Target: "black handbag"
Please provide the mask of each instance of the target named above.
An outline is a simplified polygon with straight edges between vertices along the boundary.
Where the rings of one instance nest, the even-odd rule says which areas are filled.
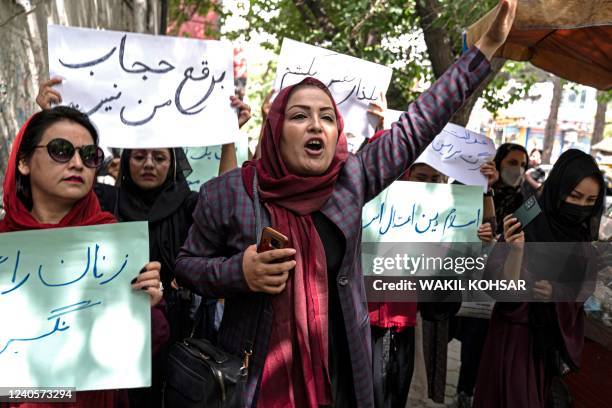
[[[189,337],[171,346],[168,354],[166,380],[164,391],[164,408],[231,408],[244,406],[244,399],[249,367],[249,360],[251,356],[257,328],[266,299],[262,294],[262,298],[258,303],[255,321],[251,328],[251,332],[245,345],[243,356],[237,356],[223,350],[208,340],[193,337],[197,323],[201,320],[206,307],[204,300],[196,313],[194,329]],[[259,242],[259,233],[261,229],[260,205],[257,192],[257,179],[255,175],[253,193],[256,221],[256,236]]]
[[[173,345],[169,352],[167,364],[166,383],[164,394],[164,407],[171,408],[236,407],[243,406],[243,399],[248,371],[248,353],[244,360],[236,356],[225,352],[205,339],[188,338]]]

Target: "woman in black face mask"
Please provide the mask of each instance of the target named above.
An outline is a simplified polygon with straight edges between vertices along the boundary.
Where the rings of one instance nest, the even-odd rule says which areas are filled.
[[[522,303],[510,303],[498,302],[494,308],[479,370],[474,403],[475,408],[496,406],[501,408],[520,407],[544,408],[550,406],[551,390],[562,389],[554,379],[561,376],[561,361],[573,370],[579,368],[584,341],[584,319],[583,302],[551,302],[552,299],[576,299],[562,294],[569,290],[560,279],[556,283],[545,280],[536,280],[531,291],[538,302]],[[579,243],[589,243],[597,239],[599,223],[604,206],[605,193],[603,176],[593,158],[582,151],[571,149],[562,154],[555,164],[538,199],[542,212],[529,224],[523,228],[512,214],[504,219],[504,241],[509,242],[565,243],[562,248],[578,247],[583,249],[558,260],[554,254],[544,260],[549,269],[560,277],[572,277],[574,282],[589,281],[587,261],[593,259],[590,247]],[[534,258],[527,253],[535,248],[531,246],[524,251],[521,274],[533,264]],[[487,265],[487,269],[496,269],[500,265]],[[517,255],[511,253],[508,258]]]
[[[503,233],[503,218],[507,215],[517,210],[521,205],[525,198],[521,192],[521,186],[528,163],[528,155],[526,150],[523,146],[512,143],[504,143],[498,149],[494,161],[497,169],[500,174],[500,180],[493,186],[494,194],[494,201],[497,225],[497,233]]]

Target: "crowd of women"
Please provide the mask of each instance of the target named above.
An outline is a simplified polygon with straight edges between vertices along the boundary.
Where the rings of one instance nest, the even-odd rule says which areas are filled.
[[[38,100],[43,110],[33,115],[22,127],[13,144],[3,186],[5,215],[0,224],[0,232],[102,224],[129,221],[149,221],[150,260],[131,284],[134,290],[146,290],[151,300],[153,359],[153,386],[144,389],[78,392],[75,407],[153,407],[162,405],[167,347],[192,332],[196,324],[198,335],[208,337],[226,351],[239,356],[248,344],[253,323],[257,322],[244,399],[246,406],[273,407],[405,407],[415,364],[415,335],[434,351],[454,337],[462,341],[461,370],[458,389],[465,404],[481,407],[547,407],[556,373],[549,363],[550,350],[557,351],[571,368],[579,367],[583,333],[583,315],[580,303],[497,303],[490,320],[456,317],[457,304],[366,303],[360,249],[362,206],[396,179],[444,184],[446,176],[425,164],[411,164],[490,72],[490,60],[507,36],[516,12],[516,1],[502,0],[495,20],[482,40],[467,52],[402,114],[399,120],[353,154],[348,151],[342,117],[327,87],[313,77],[281,90],[267,111],[256,156],[238,169],[232,144],[223,147],[219,176],[204,184],[197,195],[189,190],[186,179],[190,169],[182,148],[126,149],[121,154],[116,186],[94,184],[96,172],[104,160],[97,131],[87,116],[69,107],[50,107],[62,98],[52,87],[54,79],[42,85]],[[481,171],[488,179],[496,216],[479,226],[478,237],[485,242],[586,242],[597,239],[591,224],[603,211],[603,179],[592,157],[573,149],[561,155],[543,186],[536,176],[523,177],[530,164],[526,149],[516,144],[501,145],[493,162],[484,164]],[[263,226],[271,226],[289,238],[289,247],[257,252],[256,210],[260,204]],[[537,193],[542,212],[531,225],[522,228],[513,214],[524,200],[526,187]],[[550,282],[540,280],[533,290],[544,300],[551,300],[554,289]],[[239,110],[240,126],[250,118],[250,108],[233,96],[230,103]],[[445,330],[417,327],[417,312],[431,324],[445,323]],[[531,319],[538,315],[545,329],[532,330]],[[204,318],[194,322],[194,309],[209,309]],[[428,375],[431,395],[436,388],[434,376]],[[429,370],[434,372],[439,364],[428,361]],[[222,307],[222,321],[215,318]],[[264,311],[256,320],[255,310]]]

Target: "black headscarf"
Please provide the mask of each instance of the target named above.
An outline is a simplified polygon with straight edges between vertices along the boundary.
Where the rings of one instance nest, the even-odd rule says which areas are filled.
[[[525,228],[526,240],[533,242],[588,242],[597,240],[600,220],[604,208],[605,188],[603,176],[592,156],[576,149],[570,149],[563,153],[557,160],[544,184],[543,190],[538,200],[543,213]],[[564,221],[559,212],[561,204],[565,199],[581,181],[588,177],[593,177],[601,187],[590,217],[582,224],[572,225]]]
[[[539,247],[530,246],[531,251],[543,250],[539,264],[539,270],[553,273],[553,293],[559,296],[579,296],[579,292],[591,292],[590,285],[594,285],[596,270],[588,263],[596,255],[589,242],[597,239],[600,219],[604,208],[605,193],[603,176],[592,156],[576,149],[570,149],[562,154],[554,165],[545,183],[538,201],[542,211],[524,230],[526,242],[569,242],[554,252],[551,246]],[[555,353],[559,352],[564,362],[574,369],[579,368],[584,338],[584,314],[581,302],[545,302],[543,303],[529,303],[528,309],[530,326],[534,336],[535,354],[547,359],[548,367],[557,368]],[[575,225],[563,221],[560,212],[561,204],[579,183],[587,177],[593,177],[600,186],[599,194],[590,215],[584,223]],[[537,257],[532,253],[527,259],[537,263]]]
[[[503,218],[507,215],[512,213],[520,207],[524,200],[520,185],[516,187],[506,185],[501,179],[494,185],[494,199],[496,218],[499,232],[503,232]],[[523,146],[512,143],[503,143],[497,150],[494,162],[497,170],[501,173],[501,163],[511,151],[522,151],[525,155],[526,159],[528,159],[527,151]],[[525,169],[526,169],[528,160],[526,160]]]
[[[142,221],[156,222],[169,216],[182,206],[190,191],[186,178],[192,171],[183,149],[179,148],[169,149],[171,154],[171,162],[165,182],[155,189],[143,190],[134,183],[130,170],[130,149],[125,149],[122,153],[121,157],[119,178],[121,187],[119,193],[118,211],[117,216],[120,221]]]
[[[103,208],[112,212],[119,221],[149,221],[150,260],[161,262],[161,278],[165,287],[169,287],[170,283],[174,277],[174,265],[176,257],[186,237],[192,222],[192,215],[197,199],[197,193],[190,191],[186,177],[192,172],[183,149],[179,148],[169,149],[171,153],[171,163],[166,180],[162,185],[154,189],[144,190],[138,187],[134,182],[130,173],[130,158],[131,150],[126,149],[122,152],[119,175],[120,185],[119,189],[106,186],[99,186],[96,190]]]

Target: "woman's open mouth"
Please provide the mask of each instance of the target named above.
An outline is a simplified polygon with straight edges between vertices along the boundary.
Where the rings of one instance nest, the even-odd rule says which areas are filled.
[[[307,141],[305,145],[305,149],[308,155],[318,156],[322,154],[324,150],[324,141],[320,138],[312,138]]]

